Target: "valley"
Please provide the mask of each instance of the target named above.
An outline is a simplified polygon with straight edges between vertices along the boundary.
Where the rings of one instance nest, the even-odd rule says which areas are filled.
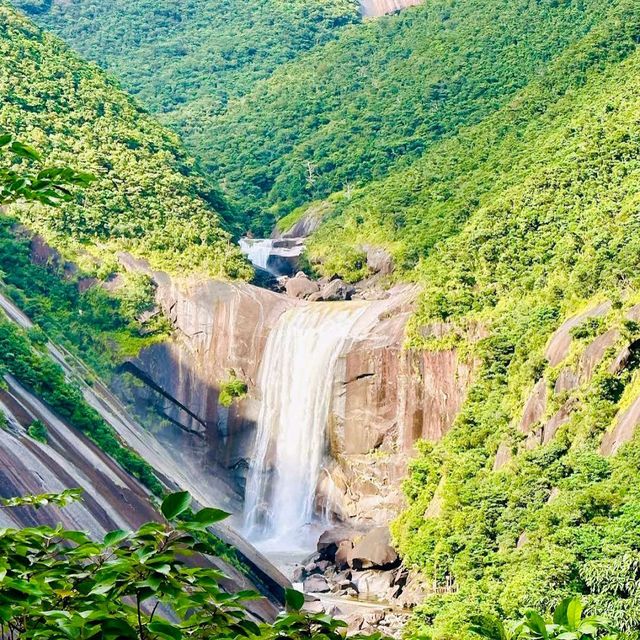
[[[44,494],[43,507],[0,505],[0,525],[19,531],[57,523],[100,540],[114,530],[134,531],[151,520],[170,528],[152,533],[172,539],[183,528],[214,571],[222,592],[211,600],[221,610],[248,589],[261,594],[220,637],[299,638],[385,637],[438,640],[506,639],[513,640],[634,640],[640,630],[640,542],[638,477],[640,406],[640,214],[640,8],[635,0],[461,0],[405,1],[351,0],[127,2],[0,0],[0,500]],[[189,627],[190,606],[172,609],[193,586],[174,592],[172,563],[140,588],[168,584],[160,612],[122,608],[130,640],[198,640],[219,632]],[[47,192],[52,165],[84,172],[91,177]],[[82,488],[83,500],[63,506],[47,495]],[[6,586],[0,557],[0,638]],[[74,586],[57,604],[90,596]]]

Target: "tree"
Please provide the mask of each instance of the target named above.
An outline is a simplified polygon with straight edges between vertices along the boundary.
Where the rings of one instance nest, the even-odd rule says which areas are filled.
[[[73,194],[68,188],[72,186],[86,187],[95,179],[91,174],[78,172],[68,167],[50,167],[46,168],[41,166],[42,159],[39,153],[31,147],[17,140],[10,134],[0,134],[0,206],[4,206],[20,201],[41,203],[56,206],[73,198]]]
[[[168,640],[233,639],[244,638],[342,640],[346,625],[325,615],[307,615],[301,612],[304,595],[290,589],[286,593],[287,610],[273,624],[256,624],[248,613],[244,603],[261,596],[248,590],[231,595],[221,589],[222,572],[201,559],[213,553],[207,528],[230,515],[218,509],[205,508],[192,515],[189,511],[191,498],[185,491],[166,496],[160,510],[167,521],[146,523],[136,532],[116,531],[108,533],[100,543],[81,532],[65,530],[62,526],[2,530],[0,537],[0,637],[14,640],[30,638],[63,640]],[[77,489],[62,493],[11,499],[0,502],[0,508],[63,506],[80,498]],[[194,555],[202,557],[198,562],[188,562]]]

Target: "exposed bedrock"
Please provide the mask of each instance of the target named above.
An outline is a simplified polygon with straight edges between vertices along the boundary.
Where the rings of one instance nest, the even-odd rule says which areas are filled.
[[[371,302],[354,325],[340,355],[333,378],[328,425],[329,456],[319,483],[318,507],[365,526],[386,523],[403,506],[399,487],[416,438],[438,439],[448,430],[463,402],[472,377],[473,366],[459,360],[455,349],[437,352],[416,352],[403,349],[406,323],[412,311],[416,290],[410,287],[398,287],[387,299]],[[285,311],[300,305],[311,304],[248,285],[206,281],[176,281],[161,273],[149,273],[157,284],[157,300],[175,327],[176,335],[172,342],[149,347],[130,363],[128,370],[138,378],[135,385],[123,378],[122,389],[142,409],[151,403],[167,417],[163,436],[193,462],[210,473],[226,474],[239,494],[243,493],[247,467],[253,451],[261,399],[257,385],[259,369],[267,337]],[[219,405],[220,387],[231,371],[248,385],[248,394],[227,409]],[[130,269],[146,270],[145,264],[123,255],[123,263]]]
[[[360,6],[361,12],[364,17],[379,17],[388,14],[394,13],[411,6],[422,4],[423,0],[360,0]]]
[[[52,411],[49,407],[11,376],[4,376],[5,389],[0,389],[0,412],[6,417],[6,426],[0,439],[0,497],[56,492],[79,487],[84,490],[83,501],[61,509],[53,508],[0,510],[0,526],[25,526],[61,523],[67,528],[86,531],[97,538],[114,529],[133,529],[148,521],[162,518],[153,506],[147,490],[93,443]],[[131,417],[120,401],[75,358],[59,345],[48,343],[47,348],[50,356],[81,389],[85,399],[115,431],[122,442],[135,451],[153,467],[159,479],[167,488],[188,490],[199,505],[216,505],[233,511],[234,501],[223,475],[209,476],[202,470],[172,455],[173,451]],[[224,522],[214,526],[218,537],[235,547],[247,570],[246,575],[219,558],[213,561],[228,577],[222,585],[231,591],[256,587],[275,601],[281,601],[288,582],[272,564]],[[8,299],[0,294],[0,309],[9,319],[25,329],[33,328],[32,322]],[[251,610],[258,618],[271,619],[277,612],[277,606],[265,599],[251,604]],[[42,443],[28,436],[27,431],[36,419],[46,427],[48,442]]]

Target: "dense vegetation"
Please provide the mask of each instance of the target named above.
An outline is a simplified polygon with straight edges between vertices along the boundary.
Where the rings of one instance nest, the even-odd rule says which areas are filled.
[[[600,455],[601,440],[639,394],[640,376],[636,351],[623,367],[611,368],[619,350],[640,340],[640,326],[626,315],[640,300],[640,196],[640,8],[636,0],[438,1],[389,19],[343,27],[334,39],[273,72],[246,67],[247,79],[265,78],[249,89],[239,81],[238,93],[196,121],[203,137],[194,132],[190,143],[206,157],[207,170],[226,180],[225,188],[258,228],[268,226],[273,218],[289,212],[289,222],[301,216],[307,203],[330,194],[326,202],[313,204],[327,219],[310,244],[310,257],[319,272],[355,280],[368,275],[361,248],[368,244],[384,246],[394,255],[397,278],[413,278],[425,287],[408,339],[409,348],[434,349],[457,347],[460,356],[476,363],[474,380],[465,405],[449,434],[439,444],[422,443],[405,486],[409,507],[394,525],[394,535],[407,563],[416,567],[437,587],[417,611],[414,632],[433,638],[462,638],[473,615],[518,616],[532,606],[548,611],[568,593],[582,594],[588,612],[602,612],[631,636],[640,628],[640,482],[640,440],[635,438],[613,457]],[[563,363],[551,367],[544,353],[550,336],[566,318],[607,298],[613,303],[607,314],[572,331],[571,351]],[[579,369],[581,356],[594,340],[613,328],[617,337],[591,373],[569,389],[555,391],[564,368]],[[525,434],[518,426],[534,384],[543,384],[548,398],[544,417]],[[561,411],[567,415],[554,437],[543,443],[530,436]],[[431,322],[447,323],[449,335],[435,340],[427,329]],[[229,379],[229,401],[243,390]],[[63,10],[46,17],[62,26]],[[496,465],[499,450],[506,462]]]
[[[212,165],[218,162],[219,150],[227,146],[229,134],[223,131],[218,141],[210,130],[213,121],[239,98],[251,92],[258,82],[269,77],[280,66],[337,37],[341,27],[360,21],[357,0],[261,0],[249,3],[242,0],[228,0],[212,3],[205,0],[183,0],[177,4],[169,0],[146,0],[134,3],[121,0],[105,3],[89,1],[55,2],[35,0],[15,0],[13,4],[73,45],[79,52],[113,72],[140,101],[178,131],[192,150]],[[226,183],[232,177],[218,170],[216,174]],[[242,185],[234,179],[232,194]]]
[[[211,59],[220,47],[199,35],[191,41],[188,30],[196,20],[190,5],[177,16],[163,10],[157,0],[126,11],[117,2],[97,6],[87,0],[68,3],[55,3],[50,11],[35,16],[91,57],[101,60],[122,77],[132,79],[145,89],[140,95],[152,109],[163,110],[148,94],[157,94],[161,82],[185,94],[184,84],[192,82],[199,92],[216,100],[218,84],[232,97],[222,109],[189,107],[189,147],[202,157],[205,168],[223,183],[226,193],[240,205],[247,226],[265,230],[295,207],[336,192],[354,188],[409,166],[437,141],[455,134],[460,128],[474,124],[508,102],[511,96],[546,69],[563,51],[604,19],[615,0],[567,0],[562,2],[519,0],[515,2],[488,0],[430,2],[395,17],[346,26],[330,42],[315,47],[289,64],[282,64],[268,77],[254,85],[253,67],[238,62],[236,75],[229,77],[225,66]],[[236,33],[238,22],[247,23],[247,9],[233,8],[239,17],[224,23],[228,3],[196,13],[204,18],[216,14],[207,33],[216,34],[223,43]],[[265,30],[282,42],[298,30],[282,22],[277,2],[260,3],[274,26]],[[139,55],[144,59],[150,49],[159,53],[165,75],[138,73]],[[317,24],[307,14],[317,10],[316,1],[292,3],[310,29]],[[207,76],[178,71],[186,56],[188,67],[196,56],[207,70]],[[148,44],[152,37],[172,32],[180,47]],[[348,14],[348,3],[329,3],[332,12]],[[259,10],[250,14],[260,28],[264,24],[265,14]],[[142,13],[152,16],[150,29],[139,25]],[[282,56],[267,60],[272,69],[289,58]],[[401,211],[406,207],[402,197],[388,204]],[[125,44],[111,42],[115,34],[122,34]],[[237,86],[235,97],[226,87]],[[325,30],[334,25],[324,20]]]
[[[0,81],[3,97],[0,107],[0,131],[11,133],[46,154],[53,164],[72,164],[77,170],[94,174],[98,179],[77,202],[70,202],[54,212],[38,205],[19,208],[16,213],[33,229],[39,231],[69,255],[85,261],[87,267],[98,268],[90,255],[111,256],[118,250],[129,250],[143,255],[157,266],[176,272],[196,269],[217,275],[247,277],[251,271],[221,226],[221,214],[228,213],[228,206],[218,192],[199,176],[192,161],[185,155],[177,139],[148,116],[96,68],[82,61],[57,39],[41,32],[1,1],[0,6]]]
[[[185,522],[182,518],[188,510],[190,498],[185,492],[166,496],[161,505],[162,515],[171,523],[151,521],[132,533],[119,530],[108,533],[102,541],[93,540],[81,532],[49,527],[36,527],[19,530],[4,529],[0,538],[0,634],[16,640],[31,638],[126,640],[238,639],[343,640],[345,624],[324,615],[306,615],[300,612],[305,596],[295,591],[286,591],[288,610],[271,624],[257,624],[246,608],[246,602],[260,596],[247,590],[231,595],[222,590],[223,573],[206,560],[206,555],[216,556],[205,535],[207,528],[230,515],[215,508],[203,508]],[[71,490],[59,495],[48,494],[2,501],[0,508],[32,508],[50,504],[62,506],[78,498],[77,492]],[[356,635],[353,640],[362,640],[366,636]],[[196,553],[200,560],[189,562]],[[371,639],[381,638],[377,633]]]
[[[438,582],[453,578],[457,588],[450,593],[430,595],[420,610],[420,620],[434,637],[450,636],[460,621],[468,618],[470,601],[481,610],[512,616],[532,604],[544,609],[556,603],[567,590],[584,594],[587,609],[603,611],[627,632],[639,629],[638,590],[640,542],[638,524],[638,437],[609,459],[599,454],[601,440],[638,395],[637,361],[632,357],[624,368],[610,368],[617,352],[639,339],[638,325],[627,317],[628,310],[639,301],[638,188],[639,177],[640,9],[632,2],[619,4],[611,19],[569,51],[558,71],[522,93],[509,109],[464,134],[455,164],[467,167],[464,184],[478,204],[460,221],[458,233],[439,243],[420,261],[415,277],[426,284],[420,309],[413,322],[410,346],[435,349],[457,345],[461,354],[480,363],[469,397],[451,432],[439,444],[424,444],[405,487],[410,507],[393,528],[404,557]],[[550,335],[569,316],[607,298],[613,305],[608,314],[573,330],[571,351],[565,361],[552,368],[544,353]],[[533,433],[563,409],[568,417],[554,437],[541,446],[519,430],[520,419],[535,382],[542,380],[549,399],[544,417],[530,429]],[[593,372],[568,391],[555,385],[564,368],[580,371],[580,356],[595,339],[614,327],[620,332]],[[429,338],[428,323],[445,320],[452,330],[444,339]],[[485,326],[488,336],[476,341],[466,338],[466,327]],[[506,466],[493,470],[501,445],[512,459]],[[424,517],[435,495],[439,515]],[[569,90],[561,90],[567,73],[575,79]]]

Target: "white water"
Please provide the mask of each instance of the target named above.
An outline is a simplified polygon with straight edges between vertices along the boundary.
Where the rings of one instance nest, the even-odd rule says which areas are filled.
[[[315,507],[317,485],[327,451],[326,433],[337,361],[351,329],[367,306],[354,303],[315,303],[294,308],[284,314],[269,335],[259,374],[259,387],[262,397],[254,459],[250,467],[245,500],[245,532],[250,539],[271,550],[303,548],[314,522],[318,523]]]
[[[273,239],[259,239],[241,238],[239,244],[241,251],[246,255],[253,265],[261,269],[268,271],[268,261],[273,251]]]

